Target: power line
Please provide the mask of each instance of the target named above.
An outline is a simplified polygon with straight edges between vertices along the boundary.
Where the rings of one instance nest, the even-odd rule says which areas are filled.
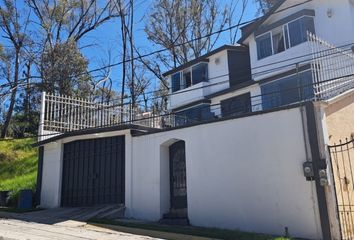
[[[203,36],[197,37],[181,43],[175,44],[173,44],[169,47],[163,48],[152,52],[122,61],[108,65],[88,71],[84,73],[78,74],[73,77],[78,77],[85,74],[100,71],[105,69],[108,68],[114,67],[132,61],[137,60],[163,52],[167,51],[175,47],[177,47],[185,45],[205,38],[210,37],[214,35],[219,34],[223,32],[229,31],[232,29],[260,20],[263,17],[260,17],[255,19],[236,24],[226,28],[207,34]],[[307,1],[297,4],[288,7],[280,10],[273,13],[271,14],[275,14],[292,8],[308,3],[314,0],[307,0]],[[30,77],[32,78],[37,78],[41,79],[42,78],[38,76]],[[27,78],[22,79],[26,81]]]

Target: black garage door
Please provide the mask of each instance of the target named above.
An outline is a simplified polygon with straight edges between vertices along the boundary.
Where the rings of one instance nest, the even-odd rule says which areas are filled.
[[[64,145],[63,168],[61,205],[64,207],[87,206],[101,204],[113,204],[124,203],[124,179],[125,141],[124,136],[75,141]]]

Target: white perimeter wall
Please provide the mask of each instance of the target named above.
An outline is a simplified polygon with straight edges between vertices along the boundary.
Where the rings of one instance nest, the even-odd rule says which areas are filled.
[[[303,175],[302,165],[306,158],[303,135],[301,115],[299,108],[287,110],[197,126],[132,138],[131,160],[132,174],[126,173],[129,189],[126,203],[128,216],[148,220],[159,220],[169,209],[168,146],[178,139],[185,140],[186,146],[188,216],[192,225],[223,228],[236,229],[282,235],[286,226],[291,236],[316,239],[321,239],[317,201],[314,182],[306,181]]]

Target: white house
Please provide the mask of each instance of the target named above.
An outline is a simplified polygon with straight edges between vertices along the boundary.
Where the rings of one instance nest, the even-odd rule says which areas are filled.
[[[200,57],[167,72],[163,74],[168,80],[170,84],[170,94],[168,102],[168,106],[169,110],[181,118],[180,122],[184,124],[183,117],[191,121],[198,121],[212,119],[223,116],[247,113],[252,111],[251,98],[260,94],[260,90],[257,83],[252,80],[249,53],[248,47],[224,45]]]
[[[350,239],[354,237],[354,189],[352,184],[354,168],[350,158],[354,156],[353,141],[336,143],[354,134],[354,56],[350,47],[354,41],[354,3],[348,0],[286,0],[281,0],[267,15],[242,29],[241,46],[225,46],[164,74],[171,82],[168,107],[172,114],[160,115],[143,113],[127,112],[123,106],[104,105],[67,97],[47,95],[43,96],[40,133],[50,135],[39,139],[40,155],[37,193],[40,199],[40,206],[47,208],[61,207],[88,206],[99,204],[125,204],[125,217],[154,221],[178,220],[197,226],[222,228],[280,235],[287,233],[294,237],[310,239]]]
[[[314,34],[330,43],[334,46],[346,50],[350,50],[354,42],[354,2],[350,0],[313,0],[309,1],[299,0],[280,0],[265,16],[254,22],[242,28],[242,37],[238,42],[243,45],[248,46],[250,51],[250,55],[252,79],[260,84],[262,95],[274,92],[279,92],[278,96],[263,96],[263,109],[267,109],[299,101],[299,100],[312,98],[316,93],[313,92],[309,85],[314,82],[318,81],[314,75],[315,69],[312,59],[314,59],[313,50],[308,42],[308,32]],[[296,88],[298,86],[304,86],[300,94]],[[332,69],[336,67],[336,63],[332,63]],[[333,77],[334,75],[326,77],[328,78]]]

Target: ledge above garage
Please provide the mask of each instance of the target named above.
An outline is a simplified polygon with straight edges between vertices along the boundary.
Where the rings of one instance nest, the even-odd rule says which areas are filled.
[[[125,124],[123,125],[119,125],[106,127],[92,128],[85,129],[68,132],[63,133],[55,136],[38,142],[33,144],[32,146],[35,147],[39,147],[49,143],[57,141],[68,137],[72,137],[91,134],[99,134],[103,133],[116,131],[129,130],[132,134],[141,133],[148,133],[152,132],[157,129],[145,127],[140,125],[130,124]]]

